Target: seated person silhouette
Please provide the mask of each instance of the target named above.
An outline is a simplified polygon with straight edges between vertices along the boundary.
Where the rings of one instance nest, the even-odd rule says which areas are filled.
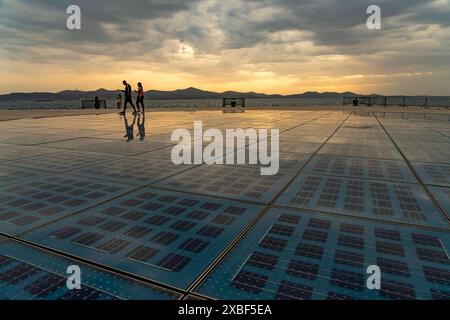
[[[123,138],[127,138],[126,142],[132,141],[134,138],[134,127],[136,120],[136,115],[137,114],[133,115],[133,120],[130,126],[128,123],[127,115],[125,113],[124,116],[124,121],[126,133]]]
[[[96,109],[100,109],[100,101],[97,95],[94,100],[94,108]]]
[[[138,119],[137,124],[138,128],[138,132],[137,137],[138,135],[140,139],[142,142],[145,138],[145,114],[143,111],[142,116],[142,123],[141,120],[141,114],[138,114]]]

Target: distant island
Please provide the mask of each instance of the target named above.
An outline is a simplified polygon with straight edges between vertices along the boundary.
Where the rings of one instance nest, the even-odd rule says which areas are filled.
[[[357,94],[350,92],[345,92],[341,93],[335,92],[306,92],[299,94],[284,95],[276,94],[267,94],[252,92],[243,92],[227,91],[221,93],[201,90],[196,88],[190,87],[190,88],[168,91],[150,90],[145,93],[147,99],[160,100],[176,100],[199,99],[217,99],[235,97],[240,97],[248,99],[275,99],[286,98],[290,99],[299,98],[340,98],[346,96],[357,96]],[[97,95],[100,99],[113,100],[122,92],[118,90],[99,89],[94,91],[65,90],[56,93],[44,92],[18,93],[12,93],[0,95],[0,101],[37,101],[68,100],[91,99]]]

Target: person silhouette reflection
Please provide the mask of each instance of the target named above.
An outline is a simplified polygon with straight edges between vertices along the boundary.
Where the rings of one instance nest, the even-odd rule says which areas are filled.
[[[138,128],[138,132],[137,137],[138,135],[140,139],[142,142],[145,138],[145,112],[142,112],[142,122],[141,119],[141,114],[138,114],[138,119],[137,124]]]
[[[134,127],[136,120],[136,114],[133,115],[133,120],[130,126],[128,123],[128,119],[126,114],[123,115],[124,119],[125,130],[126,134],[125,133],[124,138],[127,138],[126,142],[132,141],[134,138]]]

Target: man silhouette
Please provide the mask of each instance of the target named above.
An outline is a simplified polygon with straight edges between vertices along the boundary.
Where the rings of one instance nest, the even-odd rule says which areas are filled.
[[[127,82],[125,79],[123,82],[124,87],[125,85],[125,90],[122,90],[123,93],[124,91],[124,107],[123,112],[119,113],[123,115],[126,113],[127,105],[129,102],[133,108],[134,111],[133,114],[136,114],[136,110],[134,105],[132,101],[132,91],[131,87]]]

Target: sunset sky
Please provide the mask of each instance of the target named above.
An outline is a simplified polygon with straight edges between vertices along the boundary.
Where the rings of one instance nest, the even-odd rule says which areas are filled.
[[[121,80],[126,79],[133,83],[143,81],[145,89],[170,90],[194,86],[205,90],[220,91],[230,90],[288,94],[309,91],[353,91],[358,93],[450,95],[450,0],[400,0],[371,1],[349,0],[129,0],[96,1],[92,0],[0,0],[0,93],[40,91],[56,91],[68,89],[90,90],[100,88],[115,89],[121,87]],[[82,30],[69,31],[66,27],[66,7],[75,3],[81,7]],[[368,30],[366,9],[371,4],[380,5],[382,12],[382,30]]]

